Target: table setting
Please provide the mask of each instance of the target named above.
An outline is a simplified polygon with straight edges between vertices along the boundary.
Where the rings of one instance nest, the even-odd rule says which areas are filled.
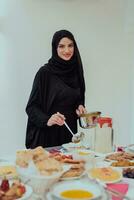
[[[26,188],[26,193],[20,198],[16,198],[19,200],[27,200],[25,199],[34,200],[39,200],[72,199],[93,199],[114,200],[123,199],[134,200],[134,177],[131,176],[130,178],[123,174],[125,169],[133,169],[133,166],[123,167],[114,167],[110,166],[112,155],[114,159],[118,160],[120,156],[124,157],[128,157],[133,159],[134,154],[131,151],[129,154],[127,150],[126,154],[122,152],[98,153],[88,148],[79,147],[74,144],[75,148],[71,151],[65,150],[66,145],[62,144],[64,145],[59,147],[54,147],[43,149],[42,147],[38,147],[34,149],[31,157],[31,150],[19,150],[16,154],[16,159],[11,161],[12,155],[10,158],[0,159],[0,178],[2,182],[3,177],[6,177],[10,182],[19,177]],[[59,195],[66,192],[75,194],[80,194],[84,193],[85,197],[74,196],[68,197]],[[42,167],[42,164],[46,162],[46,161],[50,163],[46,168]],[[54,170],[52,174],[45,174],[52,170]],[[54,167],[52,167],[53,163],[57,165],[57,169]],[[35,157],[38,155],[39,156],[39,160]],[[130,170],[128,174],[130,175]]]
[[[93,130],[92,146],[88,145],[88,141],[84,132],[80,133],[74,134],[66,122],[65,123],[66,127],[72,135],[72,142],[55,147],[45,148],[39,146],[33,149],[21,149],[14,153],[14,155],[4,156],[0,158],[0,200],[78,200],[128,200],[134,200],[134,145],[121,146],[113,145],[114,137],[111,118],[100,118],[100,112],[97,112],[89,114],[84,114],[81,118],[81,127],[85,129],[89,128]],[[20,186],[23,187],[23,192],[20,192]],[[3,181],[5,185],[5,181],[7,187],[3,186]]]

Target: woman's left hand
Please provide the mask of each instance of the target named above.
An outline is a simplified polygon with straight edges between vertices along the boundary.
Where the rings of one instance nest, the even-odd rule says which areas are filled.
[[[77,109],[76,110],[76,114],[79,116],[84,113],[87,113],[87,111],[83,105],[79,105]]]

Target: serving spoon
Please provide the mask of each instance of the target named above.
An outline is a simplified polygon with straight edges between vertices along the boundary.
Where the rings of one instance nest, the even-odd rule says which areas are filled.
[[[81,141],[83,139],[84,133],[80,132],[82,133],[78,133],[74,134],[66,122],[64,120],[64,124],[68,130],[69,130],[73,137],[72,138],[72,142],[77,143]]]

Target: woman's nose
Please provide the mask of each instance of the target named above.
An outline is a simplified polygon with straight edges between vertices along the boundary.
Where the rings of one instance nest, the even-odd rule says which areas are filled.
[[[65,47],[65,52],[69,52],[69,48],[67,47]]]

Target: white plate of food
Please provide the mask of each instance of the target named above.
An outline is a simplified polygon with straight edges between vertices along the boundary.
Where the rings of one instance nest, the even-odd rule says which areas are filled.
[[[88,170],[87,171],[88,177],[91,179],[98,179],[103,182],[106,183],[114,183],[118,182],[122,180],[122,172],[121,170],[110,167],[95,167],[97,168],[92,168]]]
[[[19,181],[21,180],[15,180],[11,181],[11,180],[4,179],[0,181],[1,189],[0,187],[1,194],[0,199],[3,200],[8,199],[10,195],[11,200],[12,199],[21,200],[25,200],[29,198],[32,194],[33,192],[32,188],[28,185],[24,184],[21,182]],[[7,187],[9,188],[4,188]],[[5,182],[6,180],[6,184]]]
[[[85,175],[86,174],[85,169],[81,168],[75,169],[70,168],[72,169],[70,169],[61,176],[60,180],[72,180],[79,179]]]
[[[8,179],[12,179],[13,178],[18,177],[18,175],[15,164],[12,162],[7,162],[9,161],[5,162],[0,162],[0,176],[2,179],[5,175]]]
[[[94,200],[100,198],[102,195],[102,191],[99,185],[91,181],[86,180],[88,181],[72,180],[74,181],[70,181],[60,182],[53,186],[53,188],[51,190],[51,195],[59,199],[65,200],[70,199],[88,200],[86,199]]]
[[[126,160],[134,160],[134,153],[126,152],[114,152],[106,154],[105,159],[105,160],[109,161],[113,161]]]
[[[124,169],[127,168],[134,168],[134,161],[128,160],[121,160],[117,161],[112,161],[109,163],[111,167],[116,168]]]
[[[84,149],[84,148],[80,142],[79,143],[75,143],[69,142],[71,143],[66,143],[62,145],[63,148],[69,151],[73,151],[77,149]]]

